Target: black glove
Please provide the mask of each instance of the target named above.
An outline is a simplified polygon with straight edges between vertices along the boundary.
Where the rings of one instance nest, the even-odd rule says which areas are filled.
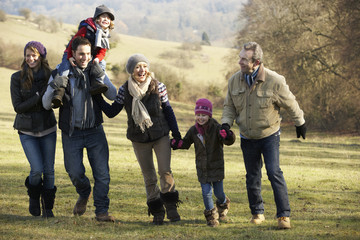
[[[300,126],[296,126],[296,130],[297,138],[300,138],[301,135],[303,139],[305,139],[306,131],[307,130],[305,124],[304,122],[304,124]]]
[[[65,88],[67,86],[68,82],[68,77],[66,76],[59,76],[58,73],[50,84],[51,87],[56,90],[60,88]]]
[[[100,63],[95,62],[91,65],[90,72],[90,78],[91,80],[95,80],[96,78],[100,78],[104,76],[105,74],[103,70],[99,64]]]
[[[225,123],[224,122],[221,126],[221,130],[225,130],[226,131],[226,135],[229,136],[230,136],[232,132],[231,133],[229,124]]]

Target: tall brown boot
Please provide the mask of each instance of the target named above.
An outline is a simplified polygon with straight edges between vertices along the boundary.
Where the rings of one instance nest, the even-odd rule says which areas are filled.
[[[230,205],[230,200],[226,195],[226,202],[222,204],[218,203],[217,201],[216,204],[218,211],[219,216],[219,220],[222,221],[226,222],[228,219],[227,220],[227,215]]]
[[[213,209],[209,210],[204,210],[204,215],[206,219],[207,223],[207,225],[211,227],[215,227],[219,225],[219,220],[218,222],[219,215],[215,206]]]
[[[178,206],[181,202],[179,199],[179,195],[178,191],[173,191],[175,192],[168,192],[164,194],[160,192],[160,196],[164,203],[166,210],[167,218],[172,222],[180,221],[181,219],[181,218],[177,210]]]
[[[149,201],[147,202],[148,208],[148,214],[150,217],[150,214],[153,215],[153,224],[158,225],[162,225],[165,215],[165,210],[163,205],[163,201],[159,198],[151,201]]]

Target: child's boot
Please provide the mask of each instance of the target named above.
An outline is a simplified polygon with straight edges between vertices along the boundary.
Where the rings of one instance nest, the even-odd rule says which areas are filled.
[[[222,221],[226,222],[228,219],[227,220],[227,215],[230,205],[230,200],[226,195],[226,199],[225,203],[220,204],[219,202],[216,202],[216,205],[218,209],[219,216],[219,220]]]
[[[99,94],[104,93],[108,90],[108,87],[104,84],[100,82],[95,79],[91,79],[90,84],[91,85],[90,88],[90,93],[91,95],[95,95]]]
[[[90,93],[91,95],[95,95],[103,93],[107,91],[108,89],[108,87],[100,81],[103,79],[105,75],[105,74],[103,70],[98,63],[94,62],[91,66],[89,77],[90,79]]]
[[[213,209],[209,210],[204,210],[204,214],[207,222],[207,225],[211,227],[215,227],[219,225],[219,220],[218,222],[219,215],[215,206]]]
[[[52,99],[52,108],[58,108],[62,106],[63,105],[62,100],[65,92],[65,88],[61,88],[63,87],[59,88],[54,91],[54,95]]]

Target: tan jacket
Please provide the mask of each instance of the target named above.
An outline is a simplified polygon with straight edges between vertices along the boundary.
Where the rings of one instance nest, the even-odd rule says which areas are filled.
[[[226,123],[232,126],[234,119],[240,128],[240,133],[245,137],[251,139],[259,139],[267,137],[271,135],[280,129],[280,124],[281,120],[280,113],[280,107],[284,108],[290,115],[296,126],[300,126],[305,123],[303,111],[300,108],[294,96],[287,85],[284,77],[266,68],[261,63],[258,75],[250,88],[245,79],[244,75],[240,70],[229,79],[227,96],[224,102],[224,107],[222,117],[222,123]]]

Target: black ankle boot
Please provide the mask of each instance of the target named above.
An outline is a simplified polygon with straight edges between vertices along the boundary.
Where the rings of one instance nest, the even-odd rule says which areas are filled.
[[[27,192],[29,196],[29,211],[31,215],[36,216],[40,216],[41,212],[40,205],[40,196],[42,188],[42,182],[39,183],[41,184],[35,185],[31,185],[29,182],[29,177],[27,177],[25,181],[25,185],[27,188],[28,189]]]

